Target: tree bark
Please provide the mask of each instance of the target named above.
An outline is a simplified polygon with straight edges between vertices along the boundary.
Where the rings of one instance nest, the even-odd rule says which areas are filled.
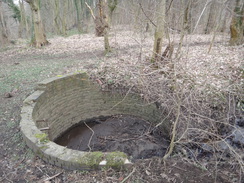
[[[38,48],[39,48],[48,44],[50,43],[47,41],[43,26],[41,17],[40,8],[40,0],[25,0],[30,6],[32,11],[32,15],[34,26],[34,37],[32,41],[32,45]]]
[[[236,45],[240,45],[244,43],[244,3],[240,3],[242,2],[240,0],[236,0],[236,3],[233,17],[231,22],[230,29],[231,37],[229,42],[231,46]]]
[[[76,21],[78,30],[80,33],[84,30],[82,30],[81,15],[80,17],[81,13],[81,1],[79,0],[74,0],[75,10],[76,8],[76,13],[77,23]]]
[[[4,21],[4,17],[2,5],[2,1],[0,1],[0,47],[2,47],[8,44],[9,43],[8,34],[8,33],[5,20]]]
[[[95,16],[93,11],[91,7],[85,2],[86,5],[90,11],[91,14],[95,24],[95,32],[96,36],[101,37],[103,36],[104,38],[104,43],[105,53],[107,53],[111,51],[111,48],[109,42],[109,28],[108,11],[108,7],[107,0],[99,0],[96,8],[97,8],[96,16]]]
[[[193,0],[182,0],[182,4],[186,4],[186,7],[183,7],[182,10],[183,17],[181,31],[179,46],[176,54],[176,57],[177,59],[180,54],[183,42],[183,40],[185,36],[189,31],[189,13],[192,1]]]
[[[106,31],[108,27],[108,19],[105,8],[105,0],[99,0],[97,6],[97,17],[96,15],[94,22],[95,20],[95,24],[96,36],[101,37],[105,35],[106,33]]]
[[[62,27],[62,33],[63,35],[67,35],[67,20],[66,20],[68,9],[68,1],[66,0],[64,2],[63,12]]]
[[[161,0],[160,4],[159,4],[157,12],[156,11],[157,17],[157,26],[155,31],[154,38],[153,55],[151,61],[153,63],[157,62],[161,60],[162,48],[163,39],[165,26],[165,16],[166,0]]]
[[[110,26],[112,22],[113,13],[115,10],[117,6],[118,2],[118,0],[108,0],[107,4],[108,3],[109,14],[108,12],[108,20]]]
[[[214,27],[215,22],[216,18],[216,12],[217,8],[216,3],[215,1],[212,1],[210,6],[209,15],[208,13],[208,18],[205,30],[205,34],[210,34],[210,33]]]
[[[104,43],[105,53],[111,52],[111,48],[109,42],[109,22],[108,18],[109,20],[108,11],[108,5],[106,0],[99,0],[98,8],[99,10],[99,15],[98,19],[100,20],[101,24],[101,28],[102,32],[101,32],[104,37]]]
[[[59,22],[60,10],[60,0],[54,0],[53,3],[54,9],[53,7],[54,13],[54,20],[55,30],[58,35],[62,34],[61,33]]]
[[[19,37],[23,37],[27,38],[30,34],[30,31],[28,23],[25,9],[23,0],[19,0],[20,14],[21,15],[19,29]]]

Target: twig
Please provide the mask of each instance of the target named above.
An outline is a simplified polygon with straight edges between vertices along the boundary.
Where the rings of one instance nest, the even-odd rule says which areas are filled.
[[[42,122],[48,122],[48,120],[44,119],[40,119],[42,120],[36,120],[36,122],[39,122],[37,123]]]
[[[222,4],[221,10],[220,10],[218,19],[216,23],[218,24],[215,25],[213,37],[208,50],[208,52],[209,54],[211,50],[214,43],[215,37],[216,37],[216,33],[220,25],[221,20],[223,11],[226,7],[224,9],[224,4],[225,6],[228,1],[229,0],[227,0]]]
[[[20,163],[21,164],[26,158],[27,151],[24,155],[23,159],[14,166],[17,167],[18,167]]]
[[[135,172],[136,168],[133,168],[132,172],[125,178],[123,178],[125,179],[120,182],[123,183],[127,181],[127,178],[128,180],[130,176]]]
[[[173,125],[172,136],[169,148],[169,150],[165,156],[163,158],[164,160],[168,158],[171,154],[173,151],[175,143],[176,129],[179,119],[181,110],[181,105],[180,100],[177,105],[178,105],[177,108],[177,114],[176,119]]]
[[[113,109],[118,105],[123,102],[130,92],[131,90],[134,86],[132,86],[127,92],[125,96],[121,101],[116,104],[111,108],[108,110],[112,110]]]
[[[61,173],[58,173],[52,176],[45,179],[44,181],[47,181],[51,180],[56,177],[63,173],[64,172],[59,172]]]
[[[3,172],[4,176],[4,177],[1,181],[5,179],[6,180],[12,183],[14,182],[7,178],[7,177],[5,173],[6,172]]]
[[[172,166],[180,170],[187,172],[188,170],[180,168],[180,167],[173,165]]]
[[[173,0],[171,0],[171,1],[167,10],[166,11],[166,15],[170,9],[173,2]]]
[[[192,33],[194,33],[198,25],[200,20],[203,15],[204,12],[208,5],[212,0],[208,0],[205,5],[198,19],[196,24]]]
[[[162,120],[161,121],[161,122],[156,125],[153,129],[153,130],[157,128],[162,125],[165,121],[172,113],[172,108],[168,113],[166,117]]]
[[[87,128],[89,128],[90,131],[91,129],[92,134],[87,145],[89,149],[89,152],[92,150],[90,146],[90,144],[94,134],[94,130],[93,132],[92,128],[89,127],[86,123],[85,121],[84,124],[85,124]]]
[[[38,130],[43,131],[51,129],[48,127],[43,127],[45,128],[41,128]]]
[[[87,3],[86,1],[85,3],[86,5],[90,11],[91,14],[93,19],[95,20],[96,19],[92,9],[91,8]]]
[[[143,13],[150,22],[156,27],[158,26],[148,17],[143,8],[140,2],[139,4],[141,9]]]
[[[116,139],[116,138],[102,137],[97,137],[104,140],[116,141],[119,142],[124,142],[128,141],[141,139],[143,136],[146,136],[150,138],[147,134],[142,134],[144,135],[141,135],[137,137],[131,138],[120,140]]]
[[[40,172],[44,174],[48,177],[50,177],[47,173],[43,172],[41,168],[37,166],[35,166]]]

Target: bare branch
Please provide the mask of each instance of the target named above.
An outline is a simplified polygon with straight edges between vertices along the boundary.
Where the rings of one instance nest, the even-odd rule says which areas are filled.
[[[141,3],[139,3],[141,9],[143,13],[150,22],[156,27],[158,26],[148,17],[143,8]]]
[[[86,5],[90,11],[91,14],[93,19],[95,20],[95,16],[92,9],[91,8],[87,3],[86,1],[85,3]]]

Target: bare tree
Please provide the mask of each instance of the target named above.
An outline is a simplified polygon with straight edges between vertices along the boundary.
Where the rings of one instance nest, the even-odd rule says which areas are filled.
[[[210,5],[208,17],[206,26],[205,30],[205,34],[209,34],[212,30],[214,26],[216,18],[216,13],[217,5],[215,1],[216,0],[213,0]]]
[[[189,31],[190,33],[189,17],[189,13],[192,2],[192,0],[182,0],[182,4],[185,4],[186,6],[187,7],[183,7],[182,10],[183,12],[182,13],[183,17],[182,22],[181,32],[179,45],[176,55],[176,59],[180,54],[183,42],[184,37]]]
[[[68,1],[66,0],[64,2],[63,8],[63,12],[62,25],[62,33],[63,35],[67,35],[67,18],[66,20],[68,9]]]
[[[90,6],[86,3],[86,5],[89,9],[93,18],[93,19],[95,23],[95,32],[96,36],[100,36],[99,37],[103,36],[104,38],[104,43],[105,51],[106,53],[111,51],[111,48],[109,44],[108,33],[109,35],[109,28],[108,11],[108,7],[107,0],[99,0],[97,4],[97,16],[94,15],[93,11]]]
[[[20,17],[19,32],[19,37],[28,37],[30,34],[29,22],[28,22],[26,13],[24,5],[24,1],[23,0],[19,0],[20,13]]]
[[[234,11],[234,15],[233,15],[230,27],[231,36],[230,41],[230,45],[239,45],[244,43],[244,3],[239,0],[236,0],[235,8]]]
[[[109,13],[108,12],[109,18],[108,16],[109,20],[109,23],[111,23],[112,19],[113,13],[115,10],[117,6],[118,2],[118,0],[107,0],[108,5],[108,9]]]
[[[59,20],[60,16],[59,18],[60,10],[60,0],[56,0],[52,1],[53,3],[54,9],[53,7],[54,15],[54,20],[55,30],[57,34],[61,34],[60,26],[59,24]]]
[[[161,0],[158,6],[157,12],[157,25],[154,36],[153,57],[152,55],[151,63],[152,61],[153,63],[159,61],[161,59],[162,47],[164,32],[165,26],[165,16],[166,0]]]
[[[102,35],[104,36],[104,44],[105,52],[107,53],[111,51],[110,45],[109,44],[109,40],[108,36],[109,32],[109,28],[108,13],[108,7],[107,0],[99,0],[98,7],[99,11],[98,15],[99,14],[98,18],[95,19],[99,22],[95,24],[102,26],[100,27],[102,31]]]
[[[79,0],[74,0],[74,3],[76,11],[76,19],[77,27],[79,32],[82,32],[81,15],[81,1]]]
[[[32,11],[32,15],[34,27],[34,37],[32,41],[32,45],[38,48],[39,48],[45,45],[49,44],[49,43],[46,38],[41,17],[40,8],[40,0],[25,0],[30,6]]]
[[[8,33],[5,20],[4,21],[3,7],[2,9],[3,4],[2,6],[2,1],[0,0],[0,44],[1,42],[0,47],[5,45],[9,42],[8,37]]]

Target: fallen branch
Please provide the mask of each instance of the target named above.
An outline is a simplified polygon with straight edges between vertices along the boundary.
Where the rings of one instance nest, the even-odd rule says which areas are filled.
[[[92,134],[87,145],[89,149],[89,152],[92,150],[90,146],[90,144],[94,134],[94,130],[93,132],[92,128],[89,127],[86,123],[87,122],[84,122],[85,126],[90,130],[91,130]]]
[[[52,176],[45,179],[44,181],[48,181],[53,179],[63,173],[64,172],[59,172],[61,173],[58,173]]]
[[[123,183],[127,181],[127,178],[128,180],[130,176],[135,172],[136,168],[133,168],[132,172],[125,178],[124,177],[123,181],[120,182]]]
[[[38,130],[43,131],[51,129],[48,127],[43,127],[45,128],[41,128]]]

